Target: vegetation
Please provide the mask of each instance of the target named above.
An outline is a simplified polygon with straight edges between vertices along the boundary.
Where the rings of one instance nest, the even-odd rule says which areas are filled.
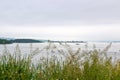
[[[4,44],[17,43],[42,43],[46,42],[57,43],[87,43],[84,41],[56,41],[46,40],[42,40],[28,39],[4,39],[0,38],[0,44]]]
[[[11,41],[4,39],[0,39],[0,44],[8,44],[13,43]]]
[[[0,80],[120,80],[120,61],[115,61],[113,65],[112,60],[112,58],[107,56],[107,52],[111,45],[111,44],[106,47],[103,51],[97,50],[94,48],[95,49],[91,51],[85,50],[84,51],[80,50],[80,47],[75,53],[69,45],[65,44],[66,45],[60,44],[61,45],[66,48],[67,52],[65,54],[64,51],[57,48],[58,47],[53,47],[59,52],[58,54],[62,55],[65,59],[61,61],[56,58],[49,58],[51,59],[45,58],[41,59],[39,63],[36,65],[34,65],[31,61],[31,60],[36,54],[40,53],[40,50],[38,49],[31,51],[31,52],[28,56],[24,57],[22,57],[21,52],[18,45],[16,46],[16,50],[14,54],[12,54],[7,50],[6,45],[3,53],[0,57]],[[51,49],[51,42],[46,48],[46,50]]]
[[[43,40],[39,40],[29,39],[11,39],[13,40],[9,39],[10,40],[6,39],[0,39],[0,44],[5,44],[18,43],[42,43],[47,41]]]
[[[14,43],[43,43],[44,41],[43,40],[39,40],[29,39],[16,39],[11,41]]]

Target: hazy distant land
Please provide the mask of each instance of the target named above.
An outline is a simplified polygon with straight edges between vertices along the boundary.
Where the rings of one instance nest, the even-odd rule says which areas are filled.
[[[61,41],[47,40],[43,40],[29,39],[9,39],[5,38],[7,39],[4,38],[0,38],[0,44],[6,44],[19,43],[42,43],[46,42],[59,43],[85,43],[87,41]]]

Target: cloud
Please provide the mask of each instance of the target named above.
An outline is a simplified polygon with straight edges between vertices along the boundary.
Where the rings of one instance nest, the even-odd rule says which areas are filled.
[[[88,40],[120,40],[119,36],[120,34],[119,32],[120,28],[119,29],[120,23],[120,0],[0,0],[0,36],[4,37],[33,37],[47,39],[61,39]]]
[[[120,9],[120,1],[118,0],[0,0],[0,25],[17,25],[15,26],[22,25],[68,25],[70,24],[77,25],[75,24],[80,25],[89,24],[87,25],[94,24],[119,24],[120,22],[120,15],[119,17],[120,12],[119,7]]]

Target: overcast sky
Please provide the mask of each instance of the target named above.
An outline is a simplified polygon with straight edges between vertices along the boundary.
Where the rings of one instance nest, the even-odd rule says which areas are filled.
[[[0,37],[6,37],[29,38],[45,39],[64,40],[120,40],[120,36],[119,38],[120,32],[120,0],[0,0]]]

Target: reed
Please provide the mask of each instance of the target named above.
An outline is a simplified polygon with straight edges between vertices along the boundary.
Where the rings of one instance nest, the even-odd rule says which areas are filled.
[[[11,54],[7,48],[6,46],[0,56],[0,80],[120,80],[120,62],[119,60],[114,62],[114,65],[112,62],[112,58],[107,56],[107,52],[112,44],[110,44],[102,51],[95,49],[88,51],[89,50],[84,50],[84,51],[79,48],[78,50],[74,51],[70,45],[66,44],[58,44],[67,50],[65,51],[63,50],[58,48],[55,44],[51,43],[48,46],[42,49],[36,48],[38,49],[33,50],[31,44],[30,52],[27,53],[31,53],[27,56],[26,57],[21,55],[21,51],[18,44],[17,46],[16,46],[14,54]],[[32,63],[31,59],[36,55],[42,53],[42,51],[43,49],[49,52],[49,51],[55,53],[55,49],[57,53],[55,54],[58,54],[64,57],[64,60],[61,60],[61,61],[55,57],[49,58],[51,59],[45,58],[40,59],[40,62],[35,65]]]

